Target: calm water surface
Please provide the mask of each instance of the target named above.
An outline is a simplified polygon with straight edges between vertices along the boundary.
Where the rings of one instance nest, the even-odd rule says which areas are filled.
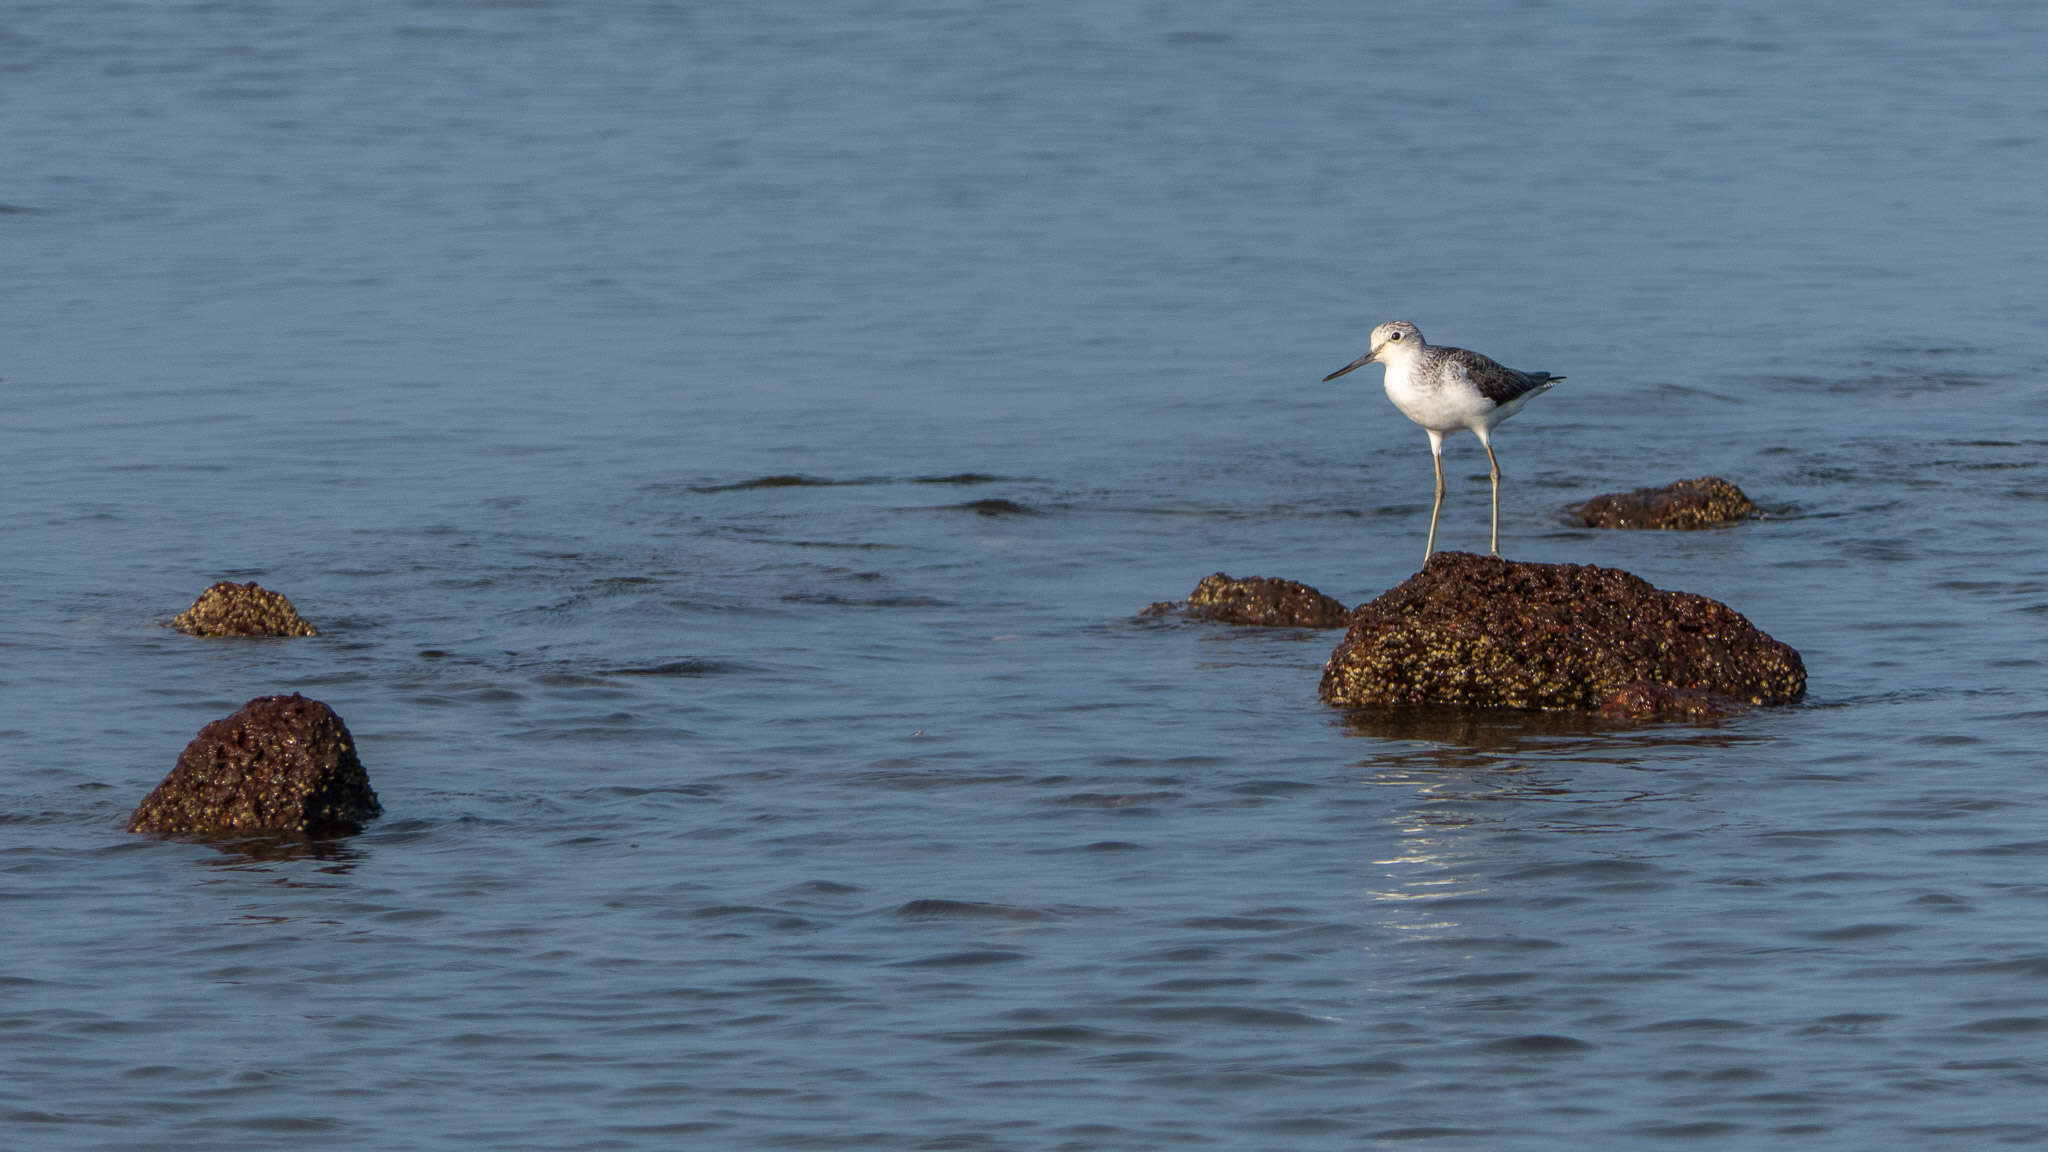
[[[0,615],[0,1129],[15,1148],[1049,1149],[2036,1146],[2048,1139],[2048,648],[2044,283],[2048,254],[2048,17],[2033,4],[1734,6],[1475,4],[1395,13],[1339,4],[783,5],[392,3],[358,9],[22,0],[0,28],[0,315]],[[1431,484],[1424,437],[1386,404],[1374,372],[1317,385],[1390,318],[1569,380],[1501,429],[1504,550],[1518,559],[1604,563],[1729,602],[1807,657],[1807,703],[1701,728],[1462,716],[1344,717],[1314,699],[1333,633],[1246,632],[1137,617],[1212,571],[1291,576],[1357,602],[1407,577],[1419,558]],[[389,814],[360,836],[312,850],[157,843],[120,829],[196,729],[255,695],[300,690],[344,715]],[[1729,532],[1597,535],[1564,527],[1557,510],[1592,494],[1710,473],[1739,482],[1772,516]],[[216,578],[262,579],[323,627],[311,642],[196,642],[162,625]],[[1453,440],[1443,543],[1484,543],[1484,455]]]

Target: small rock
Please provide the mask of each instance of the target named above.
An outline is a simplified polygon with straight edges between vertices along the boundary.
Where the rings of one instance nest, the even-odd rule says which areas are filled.
[[[348,834],[360,831],[363,822],[382,813],[346,725],[326,704],[295,694],[254,698],[232,715],[206,725],[181,753],[173,770],[140,804],[128,822],[129,831],[179,835],[224,836],[287,833],[312,836]]]
[[[1187,612],[1190,617],[1239,624],[1272,627],[1336,628],[1344,626],[1349,614],[1342,603],[1304,584],[1276,578],[1233,579],[1220,571],[1202,579],[1187,601]]]
[[[1716,476],[1680,481],[1661,488],[1644,488],[1625,493],[1602,495],[1568,509],[1568,515],[1578,523],[1589,527],[1613,529],[1699,529],[1759,517],[1760,511],[1737,486]]]
[[[1438,552],[1417,575],[1353,612],[1349,630],[1327,661],[1319,692],[1325,702],[1348,707],[1438,704],[1472,708],[1595,710],[1638,684],[1660,685],[1680,693],[1709,693],[1752,704],[1789,704],[1805,691],[1805,670],[1797,651],[1761,632],[1736,611],[1707,597],[1660,590],[1624,571],[1587,565],[1521,563],[1457,552]]]
[[[204,591],[189,609],[173,619],[173,628],[197,636],[315,636],[318,630],[301,618],[285,595],[263,588],[253,580],[243,585],[225,581],[215,583]]]
[[[950,506],[960,511],[970,511],[985,517],[1024,516],[1036,515],[1035,510],[1026,505],[1011,500],[999,498],[986,498]]]

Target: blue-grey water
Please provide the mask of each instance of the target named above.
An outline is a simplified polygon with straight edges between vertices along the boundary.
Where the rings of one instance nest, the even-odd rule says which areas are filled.
[[[1724,5],[1086,3],[867,5],[412,1],[357,5],[11,0],[0,42],[0,1145],[10,1149],[746,1149],[1978,1148],[2048,1143],[2048,390],[2047,10],[2033,3]],[[1624,728],[1502,717],[1346,718],[1315,699],[1333,633],[1249,632],[1138,616],[1213,571],[1294,577],[1354,603],[1406,579],[1419,561],[1431,483],[1424,438],[1381,395],[1376,369],[1319,385],[1390,318],[1567,381],[1498,430],[1508,556],[1611,565],[1730,603],[1806,656],[1807,702],[1712,725]],[[254,696],[293,690],[327,701],[348,721],[387,814],[361,835],[304,852],[159,842],[121,827],[197,729]],[[1772,514],[1731,531],[1604,535],[1565,527],[1558,509],[1594,494],[1711,473],[1735,480]],[[324,634],[293,642],[200,642],[164,623],[221,578],[283,590]],[[1450,442],[1443,545],[1485,547],[1485,457],[1468,436]]]

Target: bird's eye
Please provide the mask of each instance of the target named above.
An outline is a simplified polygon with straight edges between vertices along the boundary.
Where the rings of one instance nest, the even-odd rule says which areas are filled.
[[[1397,331],[1389,335],[1389,341],[1398,341],[1402,338],[1402,334]]]

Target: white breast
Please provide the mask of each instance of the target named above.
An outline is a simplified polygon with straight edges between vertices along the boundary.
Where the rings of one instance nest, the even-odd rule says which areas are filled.
[[[1388,364],[1385,376],[1385,389],[1389,398],[1405,416],[1425,428],[1439,433],[1490,426],[1489,418],[1496,406],[1479,393],[1455,367],[1435,376],[1416,373],[1414,357],[1403,355]]]

